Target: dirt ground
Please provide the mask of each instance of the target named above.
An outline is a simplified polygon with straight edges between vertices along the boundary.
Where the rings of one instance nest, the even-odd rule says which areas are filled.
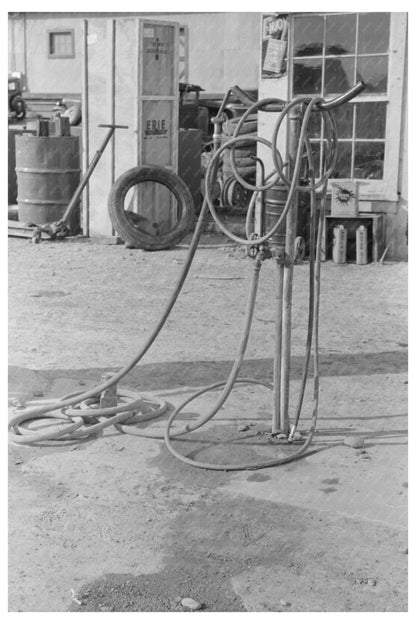
[[[101,437],[84,442],[9,447],[9,612],[115,611],[160,612],[188,611],[181,599],[194,598],[206,612],[407,612],[407,264],[336,265],[328,262],[322,265],[320,332],[321,379],[318,430],[311,447],[300,460],[260,471],[214,472],[185,465],[169,453],[163,441],[124,434],[111,427]],[[186,257],[186,246],[153,253],[79,239],[31,244],[27,240],[9,238],[9,397],[25,399],[58,397],[95,386],[104,372],[117,370],[131,360],[159,318]],[[197,389],[226,378],[236,354],[244,316],[252,262],[222,238],[206,235],[174,310],[154,345],[121,386],[156,395],[176,405]],[[271,421],[271,392],[260,385],[239,385],[215,419],[174,445],[179,451],[201,461],[230,462],[270,459],[293,450],[264,434]],[[274,267],[269,260],[263,266],[253,328],[242,376],[272,381]],[[304,362],[308,292],[308,266],[296,265],[293,304],[291,414],[295,404]],[[208,410],[219,391],[212,391],[191,403],[178,419],[182,422]],[[313,403],[312,388],[309,382],[299,430],[307,432]],[[365,447],[357,450],[343,443],[352,433],[364,437]],[[165,416],[145,428],[162,432]]]

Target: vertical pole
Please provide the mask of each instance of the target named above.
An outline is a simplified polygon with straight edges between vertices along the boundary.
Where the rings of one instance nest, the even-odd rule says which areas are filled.
[[[107,22],[107,66],[109,69],[109,75],[107,85],[107,101],[108,117],[111,125],[115,125],[115,85],[116,43],[116,19],[112,19]],[[111,187],[114,183],[115,177],[115,132],[112,133],[107,163]],[[116,236],[116,232],[112,224],[111,229],[112,236]]]
[[[285,251],[287,259],[283,272],[282,330],[281,382],[280,419],[280,430],[288,436],[290,428],[289,411],[290,376],[291,342],[292,300],[293,274],[297,220],[297,192],[294,197],[286,219],[286,234]],[[290,174],[293,174],[294,164],[298,147],[301,121],[301,107],[295,106],[289,116],[289,134],[288,145],[289,167]]]
[[[281,368],[282,346],[282,299],[284,267],[280,259],[276,257],[275,261],[276,271],[276,293],[275,304],[276,308],[275,319],[275,342],[274,355],[273,378],[273,389],[272,430],[272,434],[276,434],[283,431],[283,424],[281,421],[281,407],[280,403],[281,397]]]
[[[83,55],[82,78],[82,132],[81,136],[82,144],[82,168],[84,175],[88,169],[89,157],[89,91],[88,68],[88,22],[85,18],[83,21]],[[89,236],[89,184],[84,189],[83,195],[82,208],[82,230],[84,236]]]
[[[115,126],[115,96],[116,87],[115,83],[116,73],[116,19],[111,19],[109,27],[109,37],[110,41],[109,52],[110,69],[109,94],[109,104],[110,108],[109,115],[110,119],[109,123]],[[113,184],[115,179],[115,133],[113,133],[110,145],[110,172],[111,184]]]

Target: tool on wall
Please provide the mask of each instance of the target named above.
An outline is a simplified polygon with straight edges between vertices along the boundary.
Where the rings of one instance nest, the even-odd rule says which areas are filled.
[[[182,271],[162,316],[135,358],[119,371],[94,388],[81,394],[72,393],[57,401],[31,402],[17,410],[9,423],[11,440],[18,444],[35,443],[40,439],[62,440],[96,435],[112,424],[122,431],[145,437],[163,439],[172,454],[190,465],[213,470],[251,470],[283,464],[300,457],[310,445],[315,432],[318,413],[319,375],[318,334],[320,275],[320,241],[325,210],[318,207],[316,193],[319,188],[325,199],[327,182],[335,167],[337,155],[337,132],[331,110],[351,100],[366,87],[360,81],[345,94],[328,102],[318,97],[298,97],[288,103],[272,98],[254,102],[238,87],[229,90],[224,99],[224,105],[231,91],[249,105],[230,140],[221,145],[221,111],[214,123],[216,151],[207,169],[205,198]],[[135,425],[166,412],[166,405],[153,397],[129,393],[117,387],[118,382],[142,359],[162,329],[179,295],[187,276],[196,251],[208,209],[217,224],[229,239],[247,248],[247,257],[253,258],[253,272],[244,326],[236,358],[228,379],[199,390],[177,407],[170,416],[163,437]],[[272,434],[282,434],[287,444],[296,441],[296,430],[299,422],[313,346],[314,369],[313,382],[314,402],[309,431],[305,440],[290,455],[252,464],[211,464],[197,461],[178,452],[171,441],[197,429],[214,417],[225,403],[236,384],[259,384],[271,390],[273,398]],[[310,231],[308,324],[302,380],[294,416],[290,418],[289,405],[293,271],[296,257],[297,192],[309,190],[311,200]],[[244,359],[253,317],[261,265],[267,259],[272,259],[276,269],[274,368],[272,384],[255,379],[237,377]],[[252,140],[267,146],[271,151],[274,167],[268,175],[261,174],[259,185],[250,184],[240,176],[232,156],[233,150],[240,140],[239,131],[247,116],[259,110],[280,113],[270,141],[253,134]],[[247,213],[246,238],[239,237],[228,230],[217,214],[213,192],[213,188],[221,156],[225,150],[230,150],[235,178],[253,193]],[[202,415],[194,422],[189,422],[182,428],[171,431],[175,419],[188,404],[206,392],[223,387],[219,398],[207,414]],[[321,174],[316,170],[308,133],[308,125],[313,112],[322,114],[325,131],[323,170]],[[36,418],[54,418],[61,421],[51,432],[35,433],[27,431],[25,423]],[[289,126],[288,161],[284,161],[277,147],[277,139],[280,128],[287,119]],[[266,205],[260,227],[254,232],[251,224],[257,199],[263,200],[263,192],[270,195],[264,199]],[[113,387],[112,406],[106,404],[104,392]],[[305,159],[307,163],[307,180],[299,180]]]

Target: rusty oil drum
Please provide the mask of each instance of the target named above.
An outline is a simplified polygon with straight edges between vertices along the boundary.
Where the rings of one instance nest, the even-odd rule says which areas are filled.
[[[264,231],[269,232],[279,219],[285,207],[288,194],[286,186],[280,184],[276,184],[264,192]],[[281,251],[285,251],[286,223],[286,218],[277,231],[269,239],[270,247]]]
[[[79,137],[75,136],[59,136],[39,137],[26,134],[16,137],[16,168],[18,193],[17,200],[19,221],[39,225],[55,222],[62,217],[69,202],[80,181],[80,160]],[[73,212],[70,225],[71,232],[76,233],[79,229],[79,208]]]

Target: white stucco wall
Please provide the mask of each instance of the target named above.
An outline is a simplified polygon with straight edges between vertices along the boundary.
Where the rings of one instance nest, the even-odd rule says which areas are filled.
[[[154,14],[136,13],[122,13],[123,17],[134,16],[178,22],[189,27],[189,81],[199,85],[208,91],[223,91],[236,84],[246,88],[257,88],[258,78],[260,30],[260,13],[158,13]],[[81,58],[82,20],[89,17],[106,19],[110,17],[117,17],[116,13],[27,13],[18,15],[9,21],[9,68],[27,73],[28,79],[28,89],[33,93],[79,93],[81,89]],[[75,29],[75,59],[48,59],[47,50],[47,31],[58,28]],[[15,50],[17,45],[20,52],[12,51],[12,42]],[[26,48],[26,62],[24,56],[24,48]]]

